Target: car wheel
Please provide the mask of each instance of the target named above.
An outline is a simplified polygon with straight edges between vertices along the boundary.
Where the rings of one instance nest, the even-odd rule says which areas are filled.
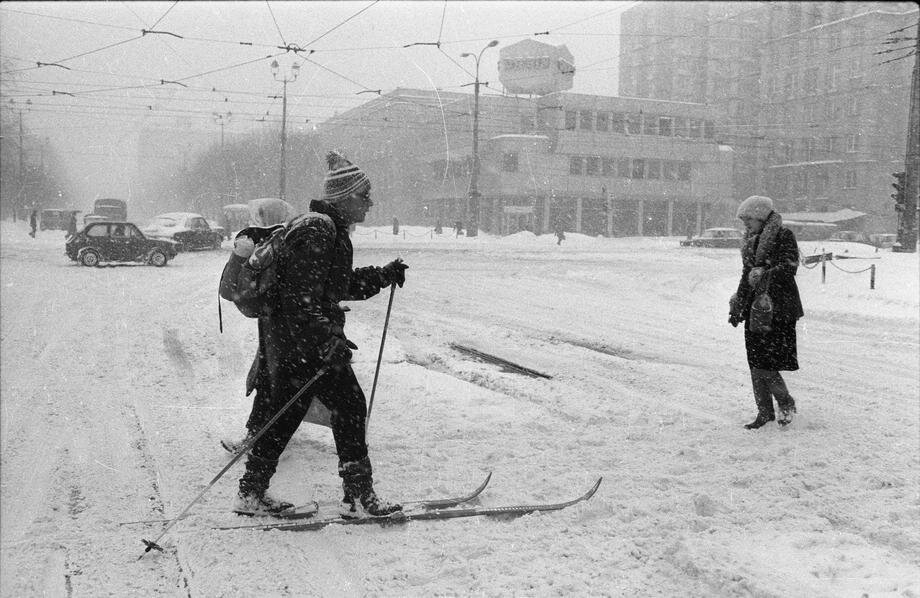
[[[149,257],[149,263],[157,267],[162,267],[166,265],[168,259],[166,255],[162,250],[157,249],[152,251]]]
[[[85,266],[90,267],[95,267],[99,265],[100,259],[99,253],[91,249],[87,249],[81,254],[80,259],[81,263]]]

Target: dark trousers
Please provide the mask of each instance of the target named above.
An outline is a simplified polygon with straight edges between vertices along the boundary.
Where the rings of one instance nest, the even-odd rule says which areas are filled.
[[[759,415],[771,419],[775,417],[773,399],[775,398],[777,404],[780,409],[794,407],[794,402],[779,371],[751,368],[751,376],[754,395]]]
[[[245,492],[263,492],[268,486],[280,456],[309,409],[312,400],[319,400],[330,410],[332,431],[340,463],[367,461],[368,454],[365,433],[365,425],[367,413],[365,397],[350,365],[345,363],[329,367],[295,403],[289,407],[255,443],[247,460],[246,471],[240,481],[240,491]],[[315,363],[313,367],[304,367],[295,372],[287,368],[280,368],[267,399],[262,405],[265,411],[258,416],[267,422],[315,375],[319,368]]]

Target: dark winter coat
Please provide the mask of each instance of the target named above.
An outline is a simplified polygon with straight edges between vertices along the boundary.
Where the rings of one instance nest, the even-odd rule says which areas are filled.
[[[267,372],[273,387],[277,387],[275,378],[298,371],[318,369],[324,348],[335,335],[344,338],[345,311],[340,301],[361,300],[374,296],[391,282],[382,267],[353,268],[353,248],[349,236],[348,225],[334,204],[314,200],[310,206],[311,211],[292,220],[285,237],[277,268],[277,288],[270,304],[270,313],[265,319]]]
[[[730,311],[732,315],[745,321],[745,340],[748,363],[751,368],[770,370],[798,370],[795,328],[797,321],[804,313],[795,278],[799,261],[799,252],[794,232],[782,226],[781,216],[774,211],[768,218],[760,234],[747,234],[741,251],[743,267],[737,290],[731,301]],[[751,332],[749,328],[750,310],[754,297],[765,289],[773,303],[773,331],[765,333]],[[754,267],[764,268],[764,275],[755,289],[748,283],[748,275]]]

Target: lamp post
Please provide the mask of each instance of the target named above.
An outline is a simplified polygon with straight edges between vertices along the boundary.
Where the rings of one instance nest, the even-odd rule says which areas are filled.
[[[480,89],[479,70],[480,62],[483,52],[487,49],[498,45],[498,40],[492,40],[476,55],[469,53],[462,53],[460,57],[475,57],[476,66],[474,88],[473,134],[472,143],[472,160],[467,212],[468,214],[467,237],[477,236],[479,224],[479,204],[480,194],[478,190],[478,177],[480,168],[478,150],[479,93]]]
[[[224,174],[227,186],[227,190],[226,194],[225,203],[230,203],[231,190],[230,183],[230,170],[226,154],[224,150],[224,127],[229,121],[233,113],[229,112],[223,113],[213,113],[214,120],[220,127],[221,134],[220,139],[220,146],[221,160],[223,164]]]
[[[279,195],[280,199],[285,199],[286,156],[285,157],[286,145],[286,89],[287,83],[295,81],[299,73],[300,65],[296,63],[292,64],[290,68],[290,78],[283,76],[279,77],[280,67],[277,61],[273,60],[271,64],[271,69],[274,79],[283,83],[283,106],[281,136],[281,160],[279,190]]]

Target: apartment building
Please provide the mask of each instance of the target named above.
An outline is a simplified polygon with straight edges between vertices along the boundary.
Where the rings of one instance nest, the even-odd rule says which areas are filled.
[[[912,59],[885,62],[898,54],[876,54],[892,45],[884,43],[900,30],[905,37],[916,35],[918,9],[913,2],[730,2],[692,3],[646,2],[626,11],[621,20],[620,95],[697,102],[714,107],[725,116],[717,140],[734,148],[732,195],[737,201],[753,193],[768,193],[784,211],[831,211],[848,208],[867,213],[860,225],[869,232],[893,231],[896,219],[890,197],[891,172],[903,170]]]

